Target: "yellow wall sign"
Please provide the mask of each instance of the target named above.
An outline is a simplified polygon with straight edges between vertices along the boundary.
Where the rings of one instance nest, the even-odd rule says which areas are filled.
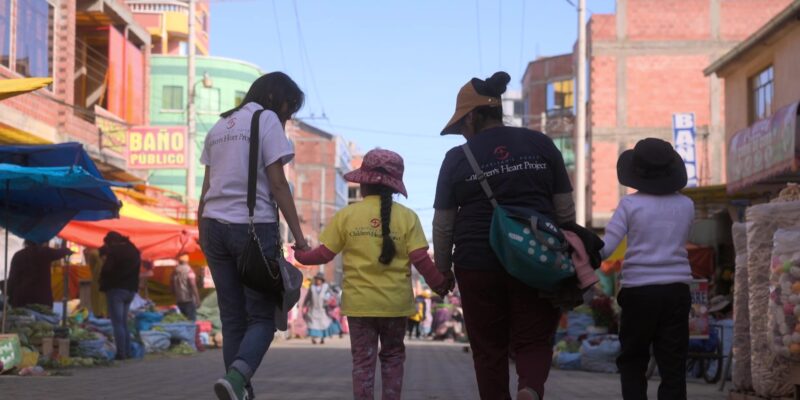
[[[188,134],[186,126],[146,126],[133,128],[128,131],[127,160],[128,169],[183,169],[187,167]]]

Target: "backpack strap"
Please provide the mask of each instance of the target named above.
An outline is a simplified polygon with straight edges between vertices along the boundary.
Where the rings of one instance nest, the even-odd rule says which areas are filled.
[[[470,165],[475,173],[478,180],[483,190],[494,208],[498,208],[498,203],[494,196],[493,192],[490,186],[484,173],[481,169],[475,157],[470,148],[468,143],[465,143],[461,146]]]

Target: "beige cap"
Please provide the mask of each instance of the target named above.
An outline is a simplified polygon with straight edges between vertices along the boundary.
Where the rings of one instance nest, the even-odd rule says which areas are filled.
[[[440,135],[453,134],[461,134],[452,130],[455,125],[470,112],[475,109],[483,106],[496,107],[500,107],[502,103],[500,98],[482,95],[478,94],[471,81],[465,84],[460,90],[457,97],[456,108],[455,113],[442,131]]]

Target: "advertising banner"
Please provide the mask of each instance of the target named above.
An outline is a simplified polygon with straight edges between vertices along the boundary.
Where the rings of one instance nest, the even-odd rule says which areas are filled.
[[[735,133],[731,139],[728,152],[727,166],[728,176],[728,192],[732,193],[774,176],[789,172],[796,172],[798,168],[798,148],[797,137],[800,132],[798,128],[798,101],[778,110],[769,118],[758,121],[751,126]]]
[[[693,113],[677,113],[673,115],[673,131],[674,145],[676,150],[681,156],[684,161],[687,173],[688,180],[687,187],[694,187],[698,186],[698,179],[696,153],[696,139],[695,116]]]
[[[695,279],[690,285],[690,289],[692,301],[689,318],[689,331],[691,339],[708,339],[710,332],[708,307],[709,309],[709,300],[708,296],[709,286],[708,281],[704,279]]]
[[[187,126],[145,126],[132,128],[128,131],[127,162],[128,169],[185,169],[188,164],[187,159],[188,141]]]

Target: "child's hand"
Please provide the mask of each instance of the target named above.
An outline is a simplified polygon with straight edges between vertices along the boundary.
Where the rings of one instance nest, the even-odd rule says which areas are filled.
[[[444,281],[438,286],[430,288],[437,294],[442,297],[446,296],[449,292],[453,290],[455,286],[455,279],[451,270],[447,272],[443,273]]]

